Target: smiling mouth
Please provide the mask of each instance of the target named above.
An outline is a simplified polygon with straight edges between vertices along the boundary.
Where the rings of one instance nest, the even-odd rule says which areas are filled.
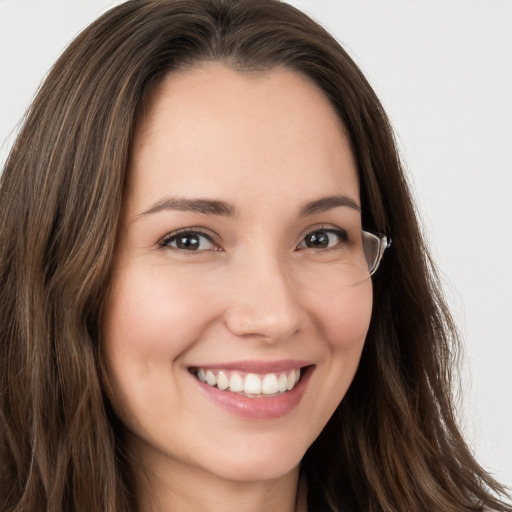
[[[278,396],[292,390],[300,380],[301,376],[301,369],[299,368],[281,372],[261,374],[253,373],[248,373],[226,370],[209,369],[199,368],[193,368],[189,370],[197,379],[209,386],[216,388],[220,390],[234,393],[251,398],[262,398]]]

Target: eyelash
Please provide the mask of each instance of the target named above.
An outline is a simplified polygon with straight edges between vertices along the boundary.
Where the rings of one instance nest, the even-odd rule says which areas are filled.
[[[333,228],[321,227],[322,228],[315,229],[305,234],[297,248],[298,248],[303,244],[308,236],[314,235],[320,233],[326,233],[329,235],[335,235],[340,240],[333,246],[322,248],[316,248],[306,247],[306,248],[320,252],[331,250],[338,248],[339,246],[349,242],[348,234],[345,230],[337,228]]]
[[[207,239],[210,244],[214,245],[218,245],[218,237],[211,234],[208,234],[203,231],[195,229],[185,228],[184,229],[171,233],[164,237],[160,243],[159,242],[160,247],[183,252],[197,252],[194,250],[188,250],[183,248],[177,247],[171,247],[170,244],[177,241],[181,234],[184,238],[185,235],[190,236],[194,236],[200,238]],[[218,248],[213,250],[219,250]],[[198,252],[203,252],[204,250]]]
[[[186,228],[169,234],[158,243],[161,248],[187,253],[202,252],[212,250],[216,251],[221,250],[218,246],[219,238],[201,230],[190,228]],[[337,228],[320,227],[307,232],[303,237],[301,241],[296,247],[297,250],[308,249],[318,252],[322,252],[335,249],[349,241],[349,238],[345,230]],[[195,237],[205,239],[212,245],[218,247],[211,249],[204,249],[200,250],[194,249],[188,249],[181,247],[174,247],[170,245],[178,240],[181,235],[186,235],[190,237]],[[333,246],[319,248],[305,247],[300,247],[308,237],[319,233],[326,233],[329,235],[334,235],[340,240]]]

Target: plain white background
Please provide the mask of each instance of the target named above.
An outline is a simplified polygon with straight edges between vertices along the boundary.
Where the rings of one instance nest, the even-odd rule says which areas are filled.
[[[468,440],[481,464],[506,485],[512,486],[512,297],[512,2],[508,0],[380,0],[292,0],[293,4],[310,14],[330,30],[356,60],[376,90],[391,118],[432,250],[442,275],[447,297],[464,338],[465,354],[462,376],[463,400],[461,419]],[[111,0],[0,0],[0,164],[4,162],[22,116],[45,74],[64,48],[77,33],[108,8],[118,3]]]

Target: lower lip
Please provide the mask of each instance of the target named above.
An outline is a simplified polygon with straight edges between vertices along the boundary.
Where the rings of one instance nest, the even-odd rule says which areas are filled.
[[[250,398],[233,392],[220,390],[201,381],[195,377],[193,377],[199,387],[210,399],[223,408],[239,416],[250,419],[275,419],[284,416],[292,411],[299,403],[303,396],[314,367],[311,366],[306,368],[300,380],[292,390],[283,393],[277,396],[267,397],[261,397]]]

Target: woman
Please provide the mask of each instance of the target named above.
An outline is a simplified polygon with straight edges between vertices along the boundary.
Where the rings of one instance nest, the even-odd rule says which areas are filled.
[[[504,489],[475,463],[456,426],[450,391],[450,373],[456,336],[421,237],[388,122],[378,100],[355,64],[329,35],[296,9],[274,1],[129,1],[105,14],[71,43],[42,86],[7,162],[0,186],[2,391],[1,400],[1,510],[301,510],[512,510],[498,497]],[[390,241],[394,243],[370,281]]]

